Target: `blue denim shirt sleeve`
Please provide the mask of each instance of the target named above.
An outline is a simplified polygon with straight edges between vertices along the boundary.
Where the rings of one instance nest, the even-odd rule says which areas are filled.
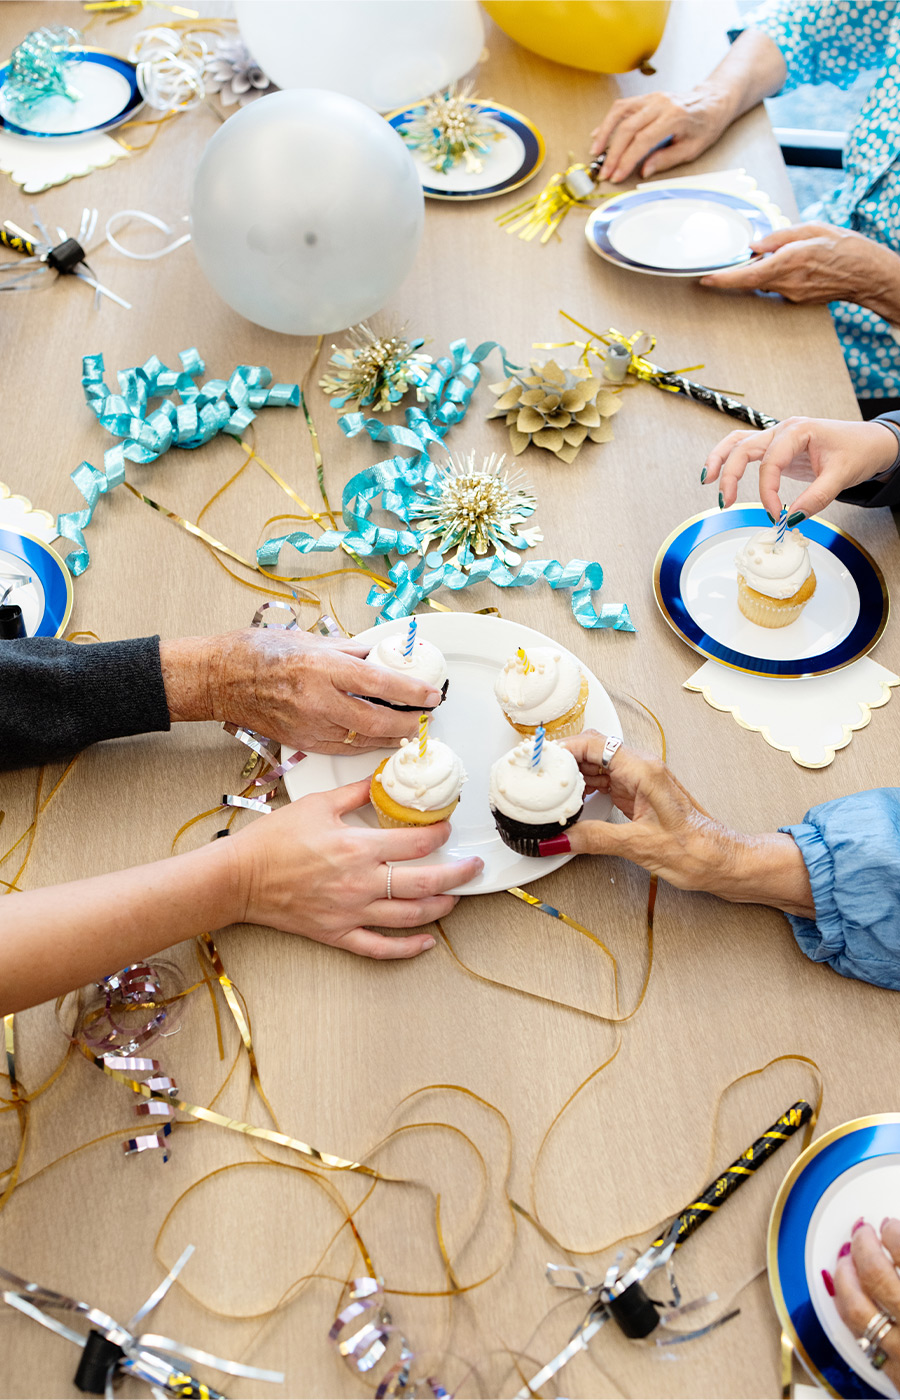
[[[779,828],[793,837],[807,866],[816,912],[815,921],[787,914],[801,950],[813,961],[826,962],[839,974],[900,991],[900,788],[884,788],[855,794],[813,807],[799,824]]]

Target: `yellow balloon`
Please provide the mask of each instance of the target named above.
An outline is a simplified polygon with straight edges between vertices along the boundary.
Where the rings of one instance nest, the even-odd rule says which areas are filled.
[[[640,67],[651,57],[660,42],[669,10],[669,0],[483,0],[484,8],[507,35],[531,51],[565,65],[597,72],[618,73]]]

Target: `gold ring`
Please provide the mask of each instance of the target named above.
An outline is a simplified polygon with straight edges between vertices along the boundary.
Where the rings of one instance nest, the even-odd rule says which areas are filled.
[[[348,731],[346,738],[344,738],[343,743],[348,745],[353,743],[358,736],[358,732],[352,729]]]

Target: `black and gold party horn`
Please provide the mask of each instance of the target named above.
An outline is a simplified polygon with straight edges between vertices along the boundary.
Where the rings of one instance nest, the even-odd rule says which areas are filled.
[[[784,1142],[811,1119],[813,1110],[808,1102],[801,1100],[791,1106],[693,1201],[682,1210],[667,1229],[656,1239],[623,1276],[602,1291],[596,1307],[607,1307],[612,1317],[630,1338],[645,1338],[658,1326],[660,1319],[658,1308],[643,1289],[643,1281],[652,1270],[664,1264],[679,1247],[735,1193]]]

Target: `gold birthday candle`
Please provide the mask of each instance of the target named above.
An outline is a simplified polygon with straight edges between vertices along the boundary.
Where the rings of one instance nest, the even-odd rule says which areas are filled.
[[[429,718],[425,713],[420,715],[419,724],[419,734],[418,738],[419,748],[419,758],[424,760],[428,739],[428,730]]]
[[[530,662],[525,651],[521,646],[517,650],[517,658],[522,663],[525,675],[534,670],[534,666]]]

